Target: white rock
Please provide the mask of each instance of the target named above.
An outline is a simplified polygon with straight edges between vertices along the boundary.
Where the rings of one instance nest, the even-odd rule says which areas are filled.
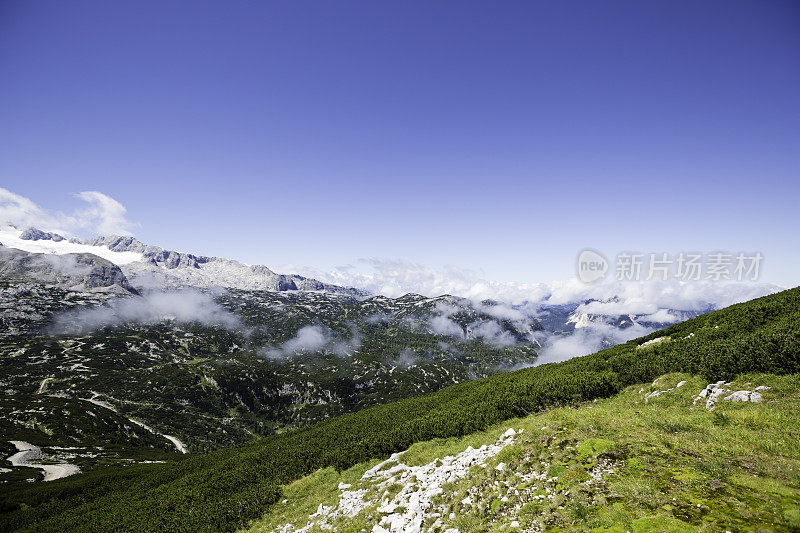
[[[517,521],[515,520],[511,522],[510,527],[514,528],[518,528],[520,527],[520,523]]]
[[[750,399],[750,391],[737,391],[732,394],[723,399],[727,401],[738,402],[748,402]]]
[[[516,435],[516,431],[512,428],[509,428],[503,435],[503,437],[512,437]]]
[[[723,388],[723,386],[730,384],[723,381],[718,382],[713,384],[709,384],[698,396],[692,403],[696,405],[701,399],[706,398],[706,409],[712,410],[720,396],[731,392],[733,391]]]
[[[764,400],[761,395],[757,390],[751,391],[741,390],[743,391],[737,391],[723,399],[727,401],[740,402],[745,402],[760,403]]]
[[[380,530],[373,528],[373,532],[404,533],[422,532],[424,520],[440,517],[433,500],[443,493],[445,484],[455,482],[468,476],[472,467],[486,467],[486,462],[515,440],[512,434],[495,442],[476,449],[471,446],[459,454],[438,459],[421,466],[410,466],[400,461],[401,454],[394,454],[388,459],[364,473],[362,480],[371,480],[372,487],[384,493],[377,510],[382,516],[379,523]],[[297,532],[306,533],[313,529],[333,530],[333,520],[343,517],[352,517],[370,506],[371,502],[364,500],[368,489],[361,489],[341,492],[338,504],[331,507],[319,506],[318,511],[309,517],[309,522]],[[404,486],[392,497],[386,489],[397,482]],[[462,500],[463,505],[473,505],[473,500],[469,495]],[[340,490],[351,487],[347,484],[341,483]],[[455,519],[456,515],[452,512],[450,519]]]

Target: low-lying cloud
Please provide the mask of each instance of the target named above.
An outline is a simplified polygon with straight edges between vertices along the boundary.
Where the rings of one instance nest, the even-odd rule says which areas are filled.
[[[287,265],[274,270],[287,273],[297,273],[330,283],[360,288],[374,294],[397,297],[410,292],[432,297],[448,294],[467,298],[475,302],[490,300],[507,304],[494,312],[501,313],[516,309],[528,315],[539,304],[561,304],[593,300],[608,302],[616,299],[614,314],[648,314],[663,308],[698,311],[712,306],[720,308],[782,290],[774,284],[758,283],[699,281],[683,282],[676,280],[661,281],[621,282],[613,280],[588,285],[574,278],[551,283],[503,282],[488,280],[475,271],[452,266],[436,269],[405,260],[361,259],[352,264],[340,267],[328,272],[296,265]]]
[[[459,340],[472,339],[480,339],[498,349],[516,344],[517,340],[514,335],[500,325],[496,320],[488,319],[481,319],[473,321],[465,328],[452,319],[452,315],[460,310],[456,307],[439,301],[435,308],[435,314],[428,319],[428,327],[431,332],[438,335],[448,336]],[[521,326],[526,328],[530,323],[530,319],[520,312],[509,307],[500,305],[492,306],[478,305],[477,309],[481,312],[502,319],[513,320]]]
[[[419,355],[414,351],[410,349],[406,348],[401,351],[395,359],[390,362],[390,365],[398,367],[402,369],[407,369],[417,364],[419,360]]]
[[[496,322],[492,320],[480,320],[469,325],[470,337],[481,339],[486,343],[498,348],[508,347],[516,344],[516,339],[509,331],[504,329]]]
[[[318,352],[325,350],[341,357],[351,356],[360,347],[361,338],[357,328],[351,326],[351,335],[349,339],[337,338],[331,330],[321,325],[310,325],[300,328],[294,337],[276,347],[265,347],[259,350],[260,354],[269,359],[282,359],[297,354]]]
[[[542,347],[536,361],[535,366],[548,363],[564,361],[573,358],[591,354],[610,346],[628,341],[651,333],[655,329],[636,324],[623,329],[608,324],[598,323],[587,327],[579,328],[569,334],[557,335],[545,332],[539,332],[536,336]]]
[[[153,324],[169,320],[181,323],[199,323],[206,326],[214,326],[237,331],[243,327],[240,318],[217,303],[211,295],[195,290],[186,290],[148,293],[143,296],[136,296],[114,299],[108,305],[86,309],[72,310],[56,316],[51,329],[56,333],[67,333],[74,334],[85,333],[101,328],[128,323]]]
[[[464,339],[465,335],[464,328],[454,321],[448,316],[444,314],[431,316],[428,322],[430,329],[434,334],[448,336],[459,339]]]

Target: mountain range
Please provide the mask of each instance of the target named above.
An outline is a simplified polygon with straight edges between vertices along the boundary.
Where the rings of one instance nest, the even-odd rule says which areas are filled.
[[[86,472],[106,465],[175,460],[176,455],[209,451],[309,425],[364,408],[435,391],[450,385],[547,362],[550,349],[563,340],[588,337],[599,346],[609,346],[698,314],[671,309],[660,313],[608,315],[588,312],[596,301],[584,300],[561,305],[515,306],[489,300],[475,301],[450,295],[430,297],[414,294],[391,298],[295,275],[278,274],[264,266],[168,250],[127,237],[113,236],[82,240],[34,229],[0,229],[0,381],[5,392],[0,399],[0,427],[9,440],[29,443],[42,453]],[[14,468],[0,477],[21,475]]]

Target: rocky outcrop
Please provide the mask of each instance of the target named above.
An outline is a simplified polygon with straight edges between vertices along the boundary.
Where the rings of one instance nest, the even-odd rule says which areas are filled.
[[[512,444],[520,433],[510,428],[496,442],[476,448],[469,446],[463,452],[445,457],[420,466],[411,466],[402,462],[404,452],[392,454],[389,458],[365,472],[357,483],[358,489],[351,484],[339,483],[338,488],[340,492],[338,502],[328,506],[320,504],[315,513],[309,515],[306,524],[287,524],[277,530],[282,533],[305,532],[315,529],[333,529],[337,520],[354,518],[366,509],[376,504],[370,496],[371,490],[384,495],[376,510],[383,517],[372,528],[372,533],[421,533],[427,521],[435,519],[432,529],[446,532],[458,532],[456,528],[445,528],[442,519],[446,517],[445,506],[440,501],[447,487],[467,477],[474,468],[485,468],[488,462],[506,447]],[[403,488],[392,496],[387,489],[399,485]],[[502,463],[495,468],[501,472],[506,465]],[[468,506],[472,502],[461,502]]]
[[[760,403],[764,400],[760,391],[770,390],[770,387],[764,386],[760,386],[751,391],[743,390],[737,391],[723,398],[726,401]]]
[[[763,400],[761,392],[770,389],[770,387],[764,386],[760,386],[751,391],[744,390],[734,391],[724,387],[732,385],[724,381],[720,381],[708,385],[698,396],[694,401],[695,404],[704,399],[706,400],[706,409],[713,410],[720,399],[727,401],[761,403]]]
[[[141,253],[148,262],[168,269],[183,268],[199,268],[200,264],[211,261],[211,258],[185,253],[167,250],[157,246],[147,245],[132,237],[117,236],[111,235],[87,240],[82,243],[94,246],[103,246],[113,251],[122,252],[129,251]]]
[[[31,240],[35,241],[40,240],[50,240],[55,242],[59,242],[65,240],[65,238],[58,234],[45,232],[33,227],[30,227],[24,230],[20,236],[20,239],[25,240]]]
[[[69,242],[93,246],[103,247],[115,252],[134,252],[142,255],[143,260],[125,264],[121,268],[127,279],[138,286],[169,288],[193,287],[210,287],[219,286],[249,290],[294,291],[322,291],[353,296],[361,296],[366,294],[355,289],[332,285],[297,275],[278,274],[263,265],[250,266],[236,261],[215,257],[198,256],[193,254],[168,250],[158,246],[148,245],[133,237],[112,235],[83,240],[73,239]],[[31,240],[64,240],[60,235],[49,233],[30,227],[25,233]]]
[[[2,247],[0,251],[0,277],[9,277],[31,279],[46,283],[51,283],[68,288],[79,290],[107,290],[128,293],[137,293],[119,267],[108,261],[92,254],[66,254],[60,255],[31,253],[11,248]]]

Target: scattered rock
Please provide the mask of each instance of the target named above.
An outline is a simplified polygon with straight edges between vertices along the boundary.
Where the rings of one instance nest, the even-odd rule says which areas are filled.
[[[401,462],[402,453],[397,453],[364,473],[360,481],[377,481],[377,488],[387,490],[391,485],[399,484],[404,487],[392,497],[388,497],[388,492],[384,493],[385,497],[376,510],[384,516],[372,529],[372,533],[414,533],[422,531],[425,520],[429,518],[441,518],[442,511],[435,512],[433,500],[444,492],[443,485],[457,481],[467,476],[472,467],[484,467],[488,460],[514,441],[514,437],[518,432],[510,428],[497,442],[476,449],[471,446],[459,454],[438,459],[421,466],[409,466]],[[340,517],[354,517],[373,503],[364,499],[368,489],[349,490],[351,484],[339,483],[339,490],[344,490],[340,496],[338,504],[331,506],[320,505],[315,513],[310,516],[307,524],[297,529],[288,523],[281,531],[307,532],[316,527],[323,529],[332,529],[334,520]],[[468,496],[460,501],[465,507],[473,504],[472,497]],[[445,531],[458,531],[452,528]]]
[[[645,395],[645,402],[647,403],[650,398],[658,397],[664,394],[675,390],[681,387],[687,383],[687,381],[681,381],[674,387],[669,389],[663,390],[659,390],[653,391]],[[657,378],[653,383],[653,387],[655,387],[660,378]],[[640,392],[644,391],[640,388]]]
[[[638,349],[642,349],[651,345],[671,340],[670,339],[669,335],[664,337],[659,337],[645,342],[641,344],[636,347]],[[655,383],[654,381],[654,385],[655,387]]]
[[[742,390],[738,391],[733,391],[724,387],[731,385],[723,381],[708,385],[698,396],[693,403],[696,405],[701,399],[706,399],[706,408],[712,411],[721,397],[724,401],[762,403],[763,399],[760,391],[769,390],[771,387],[763,386],[756,387],[753,391]]]

